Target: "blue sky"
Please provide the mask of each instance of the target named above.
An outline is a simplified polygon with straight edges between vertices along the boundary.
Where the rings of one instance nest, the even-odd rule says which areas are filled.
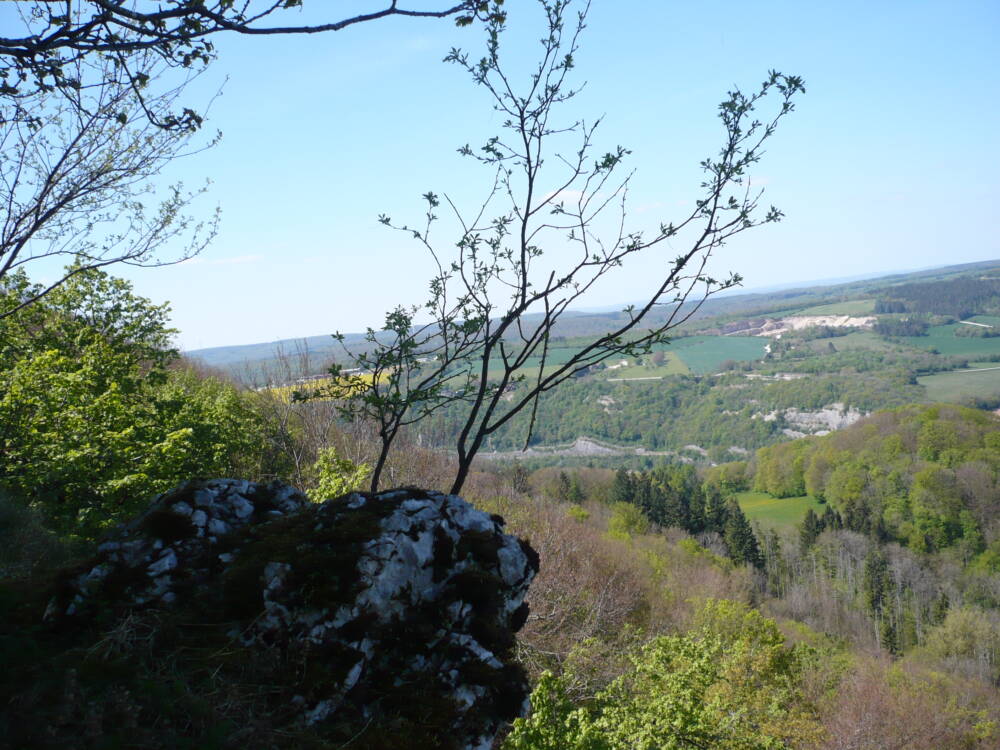
[[[808,91],[774,138],[756,172],[767,201],[787,213],[784,222],[740,236],[717,257],[714,269],[743,273],[746,288],[1000,257],[996,227],[1000,158],[1000,2],[670,2],[595,0],[577,59],[576,82],[588,82],[567,116],[605,117],[596,142],[602,146],[627,145],[636,170],[631,199],[638,224],[675,219],[697,194],[699,161],[717,150],[721,137],[714,110],[730,87],[753,88],[771,68],[803,76]],[[475,29],[456,29],[450,21],[391,20],[315,37],[218,38],[219,60],[190,95],[196,100],[228,76],[222,96],[213,104],[208,127],[224,132],[218,148],[173,164],[167,177],[195,185],[208,176],[213,184],[198,212],[222,206],[222,232],[200,258],[180,266],[127,273],[144,296],[171,302],[181,346],[188,349],[356,330],[378,323],[387,307],[423,300],[429,260],[414,244],[377,224],[382,211],[401,221],[419,219],[422,193],[432,189],[472,206],[489,176],[454,153],[459,144],[481,142],[500,125],[485,98],[457,68],[440,62],[452,45],[479,52],[482,39]],[[533,61],[541,20],[533,2],[509,0],[511,59]],[[593,304],[634,301],[663,258],[624,270]],[[305,0],[317,10],[327,3]]]

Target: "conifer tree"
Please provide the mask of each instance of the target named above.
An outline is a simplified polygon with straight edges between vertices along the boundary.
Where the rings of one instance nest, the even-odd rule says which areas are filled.
[[[660,525],[681,528],[690,531],[691,523],[690,511],[686,490],[682,483],[669,482],[655,489],[658,499],[658,505],[662,519]]]
[[[726,503],[720,490],[714,485],[706,484],[703,489],[703,531],[715,532],[721,534],[725,532],[726,510]]]
[[[879,617],[889,597],[892,583],[889,573],[887,560],[878,545],[873,546],[865,561],[863,575],[863,588],[867,610],[874,617]]]
[[[809,508],[799,528],[800,546],[801,551],[804,553],[810,549],[815,542],[817,538],[824,529],[824,525],[812,508]]]
[[[624,502],[625,503],[633,503],[635,500],[635,488],[634,483],[628,471],[624,468],[619,468],[616,474],[611,490],[611,499],[612,503]]]
[[[879,633],[881,646],[892,655],[898,655],[901,651],[900,647],[899,636],[893,620],[889,613],[885,611],[880,624]]]
[[[571,483],[569,477],[565,471],[560,471],[558,477],[557,497],[561,500],[568,500],[571,492]]]
[[[824,512],[820,519],[822,530],[831,530],[843,528],[843,522],[839,513],[835,510],[830,505],[826,505]]]
[[[656,490],[647,474],[641,473],[635,480],[634,485],[635,489],[634,502],[654,524],[666,526],[663,511],[661,498],[657,496]]]
[[[759,569],[763,569],[763,559],[758,542],[749,523],[744,514],[735,500],[730,499],[726,506],[726,518],[723,535],[724,541],[730,556],[734,561],[751,565]]]
[[[949,598],[946,592],[942,591],[936,599],[933,605],[932,614],[932,621],[936,624],[943,622],[948,613],[950,606]]]

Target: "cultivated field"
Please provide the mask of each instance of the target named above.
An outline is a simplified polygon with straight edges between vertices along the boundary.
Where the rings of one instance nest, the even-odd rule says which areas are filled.
[[[864,331],[837,337],[811,340],[808,344],[814,351],[825,353],[828,349],[828,345],[832,343],[837,351],[865,350],[876,351],[890,351],[898,347],[875,333]]]
[[[741,508],[751,523],[756,522],[767,528],[784,527],[790,527],[799,523],[806,514],[810,506],[818,515],[824,511],[825,505],[808,496],[788,498],[776,498],[766,493],[760,492],[742,492],[735,496]]]
[[[745,361],[764,358],[764,346],[771,342],[764,337],[722,336],[694,336],[677,340],[670,346],[694,374],[708,374],[717,372],[722,363],[728,360]]]
[[[654,351],[663,351],[665,355],[662,365],[653,365],[652,355],[642,356],[643,365],[637,365],[634,357],[612,358],[605,363],[610,367],[600,376],[607,378],[663,377],[672,375],[695,374],[706,374],[717,372],[721,364],[728,360],[744,361],[762,358],[769,339],[757,337],[693,336],[677,338],[669,344],[654,347]],[[581,348],[570,340],[550,348],[546,360],[546,374],[570,359]],[[541,358],[533,357],[527,361],[525,369],[529,375],[536,373]],[[492,359],[490,365],[490,376],[498,374],[502,362],[498,359]],[[628,365],[624,367],[614,367],[620,360],[628,360]]]
[[[926,388],[928,400],[934,402],[961,402],[972,397],[987,397],[1000,394],[1000,363],[972,363],[969,369],[935,374],[918,378],[918,383]]]
[[[860,300],[851,300],[811,307],[794,313],[794,315],[805,316],[842,315],[857,316],[861,316],[874,314],[875,299],[862,299]]]
[[[961,324],[952,324],[944,326],[936,326],[929,328],[926,336],[901,338],[902,342],[914,347],[924,349],[936,349],[942,356],[977,356],[1000,355],[1000,337],[994,338],[973,338],[956,336],[954,332]]]

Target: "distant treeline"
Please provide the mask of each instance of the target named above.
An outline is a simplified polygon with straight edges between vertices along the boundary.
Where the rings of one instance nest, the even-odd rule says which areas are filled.
[[[750,451],[786,439],[781,420],[766,421],[761,417],[777,409],[817,410],[838,402],[865,412],[919,401],[924,395],[923,388],[915,383],[915,372],[923,366],[934,367],[931,355],[920,355],[913,363],[889,353],[847,352],[835,355],[836,370],[830,373],[828,366],[818,365],[815,376],[788,381],[751,380],[738,373],[704,377],[672,376],[659,381],[613,383],[594,377],[575,380],[541,396],[531,445],[567,445],[582,435],[624,446],[642,446],[651,450],[680,450],[691,444],[703,447],[714,461],[731,461],[733,445]],[[447,445],[458,431],[461,404],[438,411],[420,426],[425,438],[438,445]],[[529,418],[525,415],[515,419],[491,435],[486,450],[517,450],[523,447]],[[807,360],[788,361],[788,371],[812,372]],[[786,364],[783,360],[773,366],[780,371]]]
[[[954,332],[956,336],[967,338],[992,338],[1000,336],[1000,331],[994,328],[990,327],[967,325],[961,325],[956,327]]]
[[[879,413],[859,424],[825,437],[795,441],[760,449],[753,464],[753,487],[778,497],[793,497],[807,494],[832,503],[847,529],[897,542],[922,553],[958,546],[967,560],[985,552],[988,539],[996,538],[1000,521],[1000,422],[991,414],[956,406],[910,407]]]
[[[1000,312],[1000,279],[960,278],[956,279],[921,283],[910,283],[892,287],[884,291],[884,296],[876,301],[875,314],[905,313],[923,313],[952,316],[961,319],[977,314],[986,314]]]
[[[611,491],[611,501],[639,507],[648,519],[659,526],[680,528],[692,534],[714,533],[720,536],[730,558],[739,564],[745,563],[758,568],[763,568],[763,558],[756,538],[748,521],[735,500],[725,499],[718,483],[703,483],[692,466],[664,464],[648,472],[630,473],[623,469],[617,471]]]
[[[881,335],[889,337],[902,337],[923,336],[927,334],[927,330],[929,326],[927,322],[916,318],[907,318],[903,319],[887,317],[882,317],[877,320],[873,327],[874,332]]]

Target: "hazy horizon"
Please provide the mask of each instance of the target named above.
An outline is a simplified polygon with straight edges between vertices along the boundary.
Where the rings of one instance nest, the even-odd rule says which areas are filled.
[[[750,4],[677,4],[595,0],[576,60],[573,82],[587,84],[567,109],[566,120],[604,118],[594,141],[599,154],[620,144],[632,150],[627,167],[637,169],[629,198],[636,225],[650,230],[685,213],[698,193],[701,160],[716,153],[721,139],[716,106],[734,86],[752,91],[772,68],[804,77],[807,92],[781,125],[754,171],[753,184],[766,187],[763,202],[784,210],[785,220],[738,237],[713,261],[712,274],[741,273],[750,289],[1000,257],[993,216],[1000,187],[1000,141],[993,125],[1000,117],[999,3],[984,0],[950,4],[908,2],[808,4],[779,0]],[[192,190],[210,178],[213,184],[194,209],[201,218],[222,207],[222,231],[201,257],[177,266],[153,269],[109,268],[135,282],[138,293],[170,306],[185,350],[292,338],[304,331],[363,330],[396,304],[419,304],[425,299],[430,262],[413,241],[378,224],[377,215],[385,212],[400,222],[420,222],[425,191],[451,195],[465,209],[476,206],[489,176],[454,151],[462,144],[478,145],[499,131],[500,122],[484,96],[458,69],[440,62],[453,45],[478,55],[483,43],[477,28],[457,29],[451,21],[396,19],[308,37],[246,38],[218,35],[218,61],[184,95],[199,110],[229,78],[208,112],[204,136],[224,132],[219,147],[173,162],[161,182],[181,180]],[[682,249],[679,244],[623,270],[585,306],[610,306],[633,298]],[[511,28],[503,44],[517,68],[534,59],[542,20],[533,3],[509,3]],[[453,248],[455,235],[441,226],[440,247]],[[301,20],[322,11],[322,4],[306,3]]]
[[[845,284],[857,281],[870,280],[966,265],[962,263],[904,269],[897,269],[884,272],[823,279],[810,279],[769,287],[738,287],[721,294],[730,297],[734,296],[764,294],[775,292]],[[226,344],[195,349],[182,349],[185,355],[196,355],[200,352],[221,349],[275,345],[331,336],[332,331],[320,332],[269,340]],[[623,302],[618,305],[613,304],[602,308],[571,308],[568,312],[584,315],[605,313],[623,309],[629,302]],[[341,331],[347,335],[361,335],[363,330]],[[995,261],[1000,267],[1000,258],[981,261],[972,261],[971,264]]]

